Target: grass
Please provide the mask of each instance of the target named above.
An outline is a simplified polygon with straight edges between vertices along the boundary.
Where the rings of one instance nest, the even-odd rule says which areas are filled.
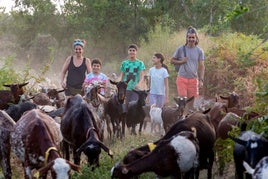
[[[100,166],[93,171],[92,171],[91,167],[87,167],[87,160],[86,156],[82,153],[81,158],[81,173],[72,172],[72,179],[107,179],[111,178],[110,173],[111,169],[116,163],[121,161],[128,151],[134,148],[141,146],[159,139],[159,136],[148,133],[148,126],[147,130],[140,135],[135,136],[129,135],[127,130],[126,136],[123,140],[117,139],[109,140],[105,137],[104,143],[113,151],[114,155],[113,160],[103,151],[101,152],[100,159]],[[213,170],[213,179],[221,179],[225,178],[232,179],[234,178],[234,166],[233,161],[229,161],[225,166],[223,173],[223,176],[219,176],[218,172],[218,168],[219,168],[221,164],[216,155]],[[11,163],[13,175],[12,178],[17,179],[23,178],[23,170],[21,164],[13,153],[11,155]],[[139,179],[152,179],[157,177],[154,173],[145,173],[141,175],[140,174]],[[205,179],[207,175],[206,174],[207,170],[201,170],[199,179]],[[232,152],[228,151],[225,151],[224,155],[232,156]],[[2,173],[0,170],[0,179],[4,178]],[[225,148],[230,145],[225,144]]]
[[[96,168],[93,172],[91,168],[87,166],[87,160],[86,156],[82,153],[81,158],[81,173],[73,172],[72,175],[72,179],[106,179],[111,178],[110,173],[112,167],[118,162],[122,160],[124,156],[131,148],[135,148],[150,142],[152,142],[159,138],[157,136],[153,136],[147,133],[145,134],[138,135],[136,136],[132,136],[126,133],[126,137],[122,140],[118,139],[109,140],[106,138],[104,142],[109,148],[113,151],[114,155],[113,159],[110,158],[107,153],[106,153],[102,150],[100,157],[100,167]],[[11,160],[12,174],[13,174],[12,178],[17,179],[24,178],[23,175],[23,169],[21,164],[13,153],[11,153]],[[155,178],[155,175],[152,173],[148,173],[141,175],[140,179],[146,179]],[[4,178],[2,171],[0,169],[0,179]]]
[[[86,165],[86,159],[84,155],[83,158],[82,171],[80,174],[78,173],[73,174],[72,178],[77,179],[81,179],[96,178],[106,179],[111,178],[110,173],[111,169],[117,162],[121,161],[127,152],[133,148],[134,148],[147,144],[148,142],[152,142],[156,140],[158,137],[150,135],[151,134],[143,134],[135,136],[133,136],[126,134],[126,137],[122,140],[117,139],[113,139],[112,141],[107,140],[107,138],[104,142],[110,147],[114,154],[114,158],[112,160],[103,150],[100,157],[100,167],[95,169],[94,171],[90,170],[92,169]],[[146,179],[155,178],[155,174],[151,173],[147,173],[140,176],[141,179]]]

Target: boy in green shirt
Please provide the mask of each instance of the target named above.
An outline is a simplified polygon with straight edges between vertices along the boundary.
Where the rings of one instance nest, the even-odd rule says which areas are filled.
[[[138,90],[141,86],[144,78],[144,74],[145,66],[142,60],[137,59],[137,52],[138,48],[137,45],[133,44],[130,44],[128,48],[128,58],[124,60],[121,64],[120,71],[121,69],[121,74],[120,76],[122,81],[126,81],[129,79],[131,80],[129,81],[126,93],[126,104],[127,104],[131,101],[138,100],[138,95],[134,92],[131,90],[137,88]]]

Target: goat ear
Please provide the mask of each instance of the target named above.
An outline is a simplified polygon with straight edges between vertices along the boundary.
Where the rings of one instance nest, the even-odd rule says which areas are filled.
[[[235,142],[241,145],[246,146],[247,145],[247,141],[245,141],[241,139],[230,136],[228,137],[230,138]]]
[[[188,98],[186,102],[188,103],[189,102],[193,100],[194,98],[194,96],[190,97],[189,100]]]
[[[128,79],[126,82],[128,85],[128,82],[132,79]]]
[[[81,154],[83,150],[84,150],[86,145],[87,145],[88,142],[87,141],[85,142],[75,151],[79,154]]]
[[[249,174],[253,174],[254,173],[254,169],[252,169],[250,165],[245,161],[243,161],[243,165],[246,170]]]
[[[57,94],[58,93],[66,91],[63,89],[61,90],[57,90]]]
[[[211,108],[206,109],[208,110],[203,111],[203,114],[206,114],[210,112]]]
[[[134,89],[131,90],[134,91],[136,93],[138,93],[138,90]]]
[[[229,98],[230,97],[225,97],[220,95],[220,98],[223,99],[228,100]]]
[[[80,166],[77,165],[70,162],[71,161],[66,160],[66,164],[67,163],[70,165],[71,169],[80,173],[81,173],[81,169]]]
[[[110,83],[114,85],[117,85],[117,82],[113,81],[114,80],[109,79]]]
[[[48,164],[37,171],[34,175],[36,178],[40,178],[43,174],[48,172],[48,169],[49,171],[54,163],[54,160],[48,163]]]
[[[177,105],[178,101],[178,97],[173,97],[173,98]]]

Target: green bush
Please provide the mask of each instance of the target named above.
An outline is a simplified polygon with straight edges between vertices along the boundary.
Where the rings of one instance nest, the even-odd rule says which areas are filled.
[[[0,59],[0,63],[2,64],[0,68],[0,89],[5,89],[7,88],[2,86],[5,84],[10,84],[14,83],[19,82],[21,81],[21,77],[12,67],[12,63],[14,59],[15,58],[9,57],[5,59]]]

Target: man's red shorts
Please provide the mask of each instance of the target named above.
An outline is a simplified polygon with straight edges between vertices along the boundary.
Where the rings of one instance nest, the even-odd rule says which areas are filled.
[[[176,80],[176,81],[178,96],[182,97],[186,97],[189,98],[193,96],[198,97],[199,95],[198,84],[198,80],[197,78],[193,78],[191,79],[185,78],[178,76]]]

